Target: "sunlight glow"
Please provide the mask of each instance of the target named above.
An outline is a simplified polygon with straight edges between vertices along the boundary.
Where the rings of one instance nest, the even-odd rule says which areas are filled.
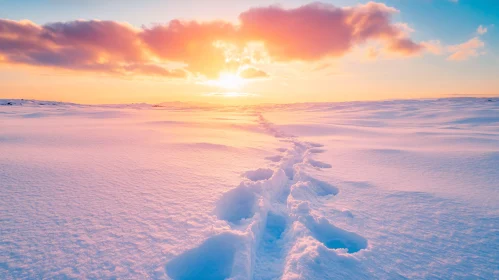
[[[245,79],[236,74],[227,72],[222,72],[217,80],[211,80],[206,83],[206,84],[218,87],[225,89],[231,89],[229,90],[240,89],[245,83]]]
[[[231,98],[244,97],[255,97],[259,95],[257,94],[241,92],[230,91],[228,92],[215,92],[207,93],[203,94],[203,96],[218,97],[227,97]]]

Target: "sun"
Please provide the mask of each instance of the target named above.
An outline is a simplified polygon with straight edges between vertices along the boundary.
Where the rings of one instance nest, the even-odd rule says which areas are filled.
[[[239,89],[245,84],[245,79],[236,74],[227,72],[222,72],[224,73],[221,73],[218,79],[213,81],[212,80],[212,84],[221,88],[228,89],[232,90]]]

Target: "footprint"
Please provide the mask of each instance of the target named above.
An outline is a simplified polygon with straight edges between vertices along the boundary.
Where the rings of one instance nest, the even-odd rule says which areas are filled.
[[[273,162],[277,162],[282,161],[280,160],[284,157],[280,155],[274,155],[276,156],[271,156],[264,158]]]
[[[259,168],[259,169],[251,171],[248,171],[243,174],[244,176],[252,181],[254,181],[267,180],[271,178],[273,174],[273,170],[264,168]]]
[[[308,216],[305,223],[307,227],[311,232],[315,239],[321,242],[327,247],[331,249],[347,249],[348,253],[354,253],[366,248],[367,248],[368,243],[366,239],[358,234],[341,229],[331,224],[324,218],[320,218],[319,221],[315,220],[312,216]]]
[[[316,191],[316,192],[318,196],[337,195],[339,192],[338,188],[337,188],[330,184],[326,182],[311,178],[310,181]]]
[[[286,252],[285,244],[283,241],[283,235],[286,230],[288,224],[287,217],[281,215],[272,211],[267,214],[266,224],[263,230],[261,240],[256,249],[255,261],[253,269],[253,279],[269,280],[272,279],[281,279],[284,268],[284,261],[286,258],[285,252]]]
[[[265,230],[263,237],[264,241],[272,243],[276,240],[281,238],[282,233],[285,231],[287,222],[285,217],[282,216],[274,213],[270,211],[267,215],[267,220]]]
[[[308,147],[306,144],[299,142],[295,141],[293,142],[294,146],[294,149],[297,151],[301,151],[301,152],[305,151]]]
[[[205,279],[209,280],[224,279],[231,277],[235,254],[238,246],[241,242],[241,237],[237,235],[229,233],[224,233],[212,237],[208,239],[198,247],[187,251],[176,257],[165,265],[165,270],[169,277],[175,280],[186,280]]]
[[[295,175],[295,171],[293,167],[291,166],[292,167],[288,167],[284,168],[284,171],[289,180],[293,180]]]
[[[323,162],[311,159],[308,159],[308,161],[313,167],[320,168],[329,168],[333,167],[331,165],[327,163],[323,163]]]
[[[345,217],[352,218],[354,218],[354,214],[349,210],[343,210],[342,213]]]
[[[243,219],[249,218],[253,216],[255,212],[255,206],[257,199],[257,197],[253,189],[249,187],[244,185],[240,185],[240,186],[225,193],[222,196],[218,202],[216,207],[215,212],[218,218],[232,223],[237,223]]]
[[[302,186],[304,186],[311,190],[318,196],[336,195],[339,193],[339,189],[332,185],[328,183],[311,177],[307,175],[300,174],[300,181],[302,181]]]
[[[309,146],[317,148],[324,147],[324,145],[318,143],[308,142],[307,143]]]
[[[375,188],[375,185],[371,184],[370,182],[364,181],[344,181],[344,183],[353,187],[360,188]]]
[[[313,148],[308,151],[311,153],[316,153],[314,154],[320,153],[324,153],[326,150],[318,148]]]

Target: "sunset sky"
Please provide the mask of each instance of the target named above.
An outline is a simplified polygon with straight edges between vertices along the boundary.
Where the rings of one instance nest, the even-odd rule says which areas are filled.
[[[499,0],[389,0],[378,2],[329,0],[320,2],[300,1],[232,1],[226,0],[204,1],[199,0],[175,1],[147,0],[143,1],[57,0],[44,1],[26,0],[0,0],[0,98],[28,98],[86,103],[112,103],[182,101],[249,104],[265,102],[282,103],[471,96],[499,96]]]

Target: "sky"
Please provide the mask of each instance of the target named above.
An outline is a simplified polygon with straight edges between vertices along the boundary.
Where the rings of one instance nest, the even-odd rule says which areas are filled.
[[[236,104],[318,102],[471,96],[499,96],[499,0],[389,0],[377,2],[329,0],[314,2],[297,0],[273,1],[186,0],[182,1],[145,0],[141,1],[55,0],[0,0],[0,98],[22,98],[87,103],[114,103],[183,101]]]

